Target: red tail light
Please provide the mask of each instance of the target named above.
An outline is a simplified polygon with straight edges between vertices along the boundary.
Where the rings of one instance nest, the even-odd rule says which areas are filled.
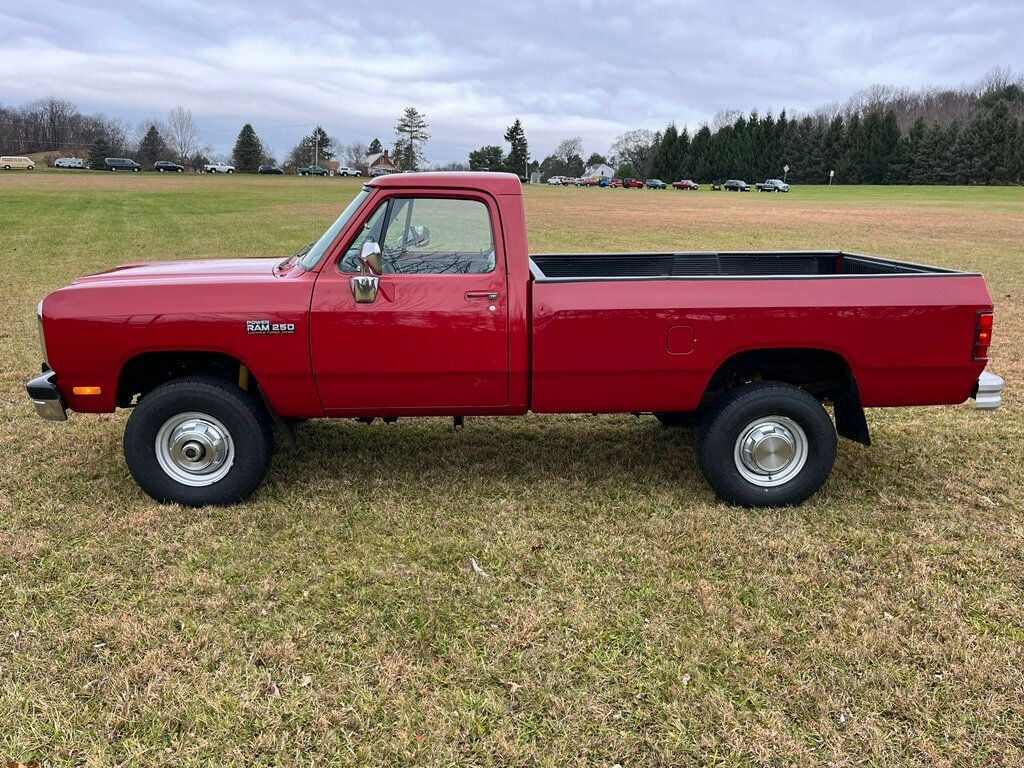
[[[980,310],[977,315],[976,325],[975,329],[973,351],[973,361],[988,361],[989,348],[992,342],[993,320],[993,314],[991,310]]]

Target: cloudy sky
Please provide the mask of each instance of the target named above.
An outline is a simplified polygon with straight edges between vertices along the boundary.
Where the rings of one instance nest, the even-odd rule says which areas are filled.
[[[996,66],[1020,66],[1024,23],[1023,0],[828,3],[815,0],[764,3],[745,0],[575,0],[372,2],[215,3],[196,0],[43,0],[0,0],[0,104],[13,105],[51,95],[73,99],[84,112],[101,112],[131,122],[165,115],[174,104],[191,108],[206,140],[218,151],[228,151],[242,122],[250,121],[280,158],[317,121],[343,143],[379,138],[390,145],[395,119],[405,105],[415,105],[428,116],[432,135],[426,154],[432,163],[465,159],[468,150],[488,143],[501,144],[504,129],[517,116],[523,119],[534,158],[542,158],[565,136],[582,135],[586,152],[605,152],[615,136],[630,128],[660,129],[670,120],[696,127],[722,109],[803,110],[846,98],[874,82],[904,86],[955,85],[975,80]]]

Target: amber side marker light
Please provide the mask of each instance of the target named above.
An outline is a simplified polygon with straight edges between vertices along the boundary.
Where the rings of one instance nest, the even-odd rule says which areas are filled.
[[[973,361],[987,361],[990,346],[992,341],[993,321],[993,313],[989,310],[982,310],[978,312],[977,317],[974,337],[973,356]]]
[[[102,390],[100,386],[75,386],[72,390],[74,395],[87,396],[93,396],[102,394]]]

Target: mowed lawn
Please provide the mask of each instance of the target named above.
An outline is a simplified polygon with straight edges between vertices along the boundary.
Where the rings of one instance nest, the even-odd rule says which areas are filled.
[[[0,359],[0,759],[87,766],[329,765],[672,766],[1020,765],[1024,760],[1024,258],[1024,189],[795,187],[791,195],[531,187],[525,192],[534,251],[650,249],[836,248],[985,271],[997,306],[992,368],[1008,379],[1006,403],[992,414],[965,406],[869,412],[873,448],[842,442],[835,472],[821,493],[800,509],[746,510],[718,504],[696,470],[693,433],[632,416],[469,419],[461,432],[444,419],[402,420],[397,425],[315,422],[300,428],[298,447],[280,449],[268,481],[251,502],[232,508],[192,509],[154,504],[133,484],[120,453],[126,413],[51,424],[34,417],[22,385],[40,363],[33,312],[40,297],[77,276],[137,260],[289,254],[317,236],[359,187],[349,180],[40,172],[0,175],[0,261],[3,265]]]

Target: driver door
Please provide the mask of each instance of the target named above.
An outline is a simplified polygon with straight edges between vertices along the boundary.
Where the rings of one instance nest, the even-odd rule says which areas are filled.
[[[429,413],[463,415],[499,410],[509,402],[509,339],[505,262],[498,211],[490,198],[468,194],[463,196],[397,193],[379,202],[358,234],[335,262],[325,264],[315,284],[311,310],[311,356],[318,388],[327,415],[400,415]],[[358,253],[368,239],[380,244],[383,267],[375,297],[370,302],[357,302],[350,280],[360,272]]]

